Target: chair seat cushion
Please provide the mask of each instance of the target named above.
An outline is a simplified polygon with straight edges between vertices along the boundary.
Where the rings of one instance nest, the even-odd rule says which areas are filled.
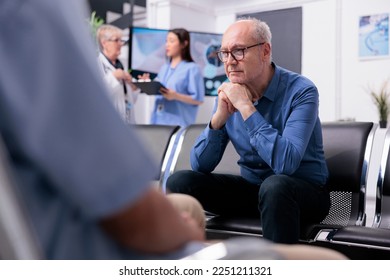
[[[238,233],[244,235],[249,234],[253,234],[262,235],[262,229],[261,222],[260,218],[236,217],[217,216],[213,216],[208,219],[206,228],[219,231],[228,231]],[[313,240],[318,232],[322,229],[329,229],[341,228],[338,226],[333,225],[331,226],[323,224],[311,224],[309,225],[302,225],[301,230],[300,239],[306,241]]]
[[[390,229],[378,228],[365,227],[357,226],[350,226],[339,229],[335,232],[331,239],[334,241],[353,243],[365,245],[379,246],[390,247]]]
[[[209,229],[229,231],[245,233],[262,235],[262,231],[261,222],[259,218],[232,217],[215,216],[211,218],[207,221],[207,228]]]

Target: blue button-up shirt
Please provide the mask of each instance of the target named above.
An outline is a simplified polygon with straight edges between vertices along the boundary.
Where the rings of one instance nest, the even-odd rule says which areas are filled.
[[[324,155],[323,148],[321,124],[318,115],[319,98],[316,86],[308,79],[298,74],[289,71],[273,64],[275,68],[275,73],[262,98],[254,103],[257,111],[244,121],[239,111],[235,112],[228,120],[223,128],[219,130],[214,130],[207,126],[196,142],[191,153],[191,163],[193,170],[207,173],[213,171],[222,157],[226,145],[231,141],[240,157],[238,161],[242,176],[247,180],[255,184],[261,184],[264,179],[273,174],[285,174],[304,179],[310,182],[322,185],[326,183],[328,172]]]

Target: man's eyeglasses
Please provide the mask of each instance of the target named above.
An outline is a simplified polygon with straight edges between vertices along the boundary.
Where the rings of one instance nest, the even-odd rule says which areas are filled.
[[[258,43],[247,47],[236,49],[229,51],[221,50],[217,52],[218,58],[224,63],[228,61],[229,55],[230,54],[236,61],[240,61],[244,59],[244,55],[246,50],[256,46],[259,46],[265,44],[265,42],[261,42],[263,43]]]
[[[115,38],[117,39],[108,39],[107,41],[118,43],[125,44],[126,42],[127,41],[120,38]]]

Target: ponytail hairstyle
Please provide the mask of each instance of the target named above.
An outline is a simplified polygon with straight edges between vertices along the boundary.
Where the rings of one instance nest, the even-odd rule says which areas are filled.
[[[186,29],[182,28],[176,28],[168,31],[169,32],[174,33],[178,38],[181,45],[184,45],[184,47],[181,51],[181,55],[182,59],[189,62],[193,62],[194,61],[192,58],[190,51],[190,35],[188,31]],[[187,41],[187,45],[186,43]]]

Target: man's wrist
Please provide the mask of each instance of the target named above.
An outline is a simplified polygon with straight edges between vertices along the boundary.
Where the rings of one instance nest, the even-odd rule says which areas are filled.
[[[209,124],[209,128],[213,130],[221,130],[219,129],[223,128],[224,124],[218,122],[213,118],[215,117],[213,117],[210,122]]]
[[[239,111],[244,121],[248,118],[254,113],[257,111],[253,104],[245,104],[239,108]]]

